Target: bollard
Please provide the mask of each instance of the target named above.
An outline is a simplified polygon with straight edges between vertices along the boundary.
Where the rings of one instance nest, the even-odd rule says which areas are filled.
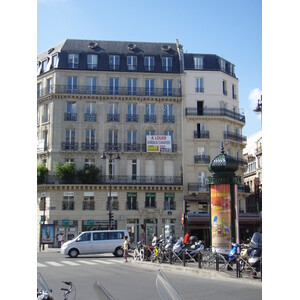
[[[240,276],[240,272],[239,261],[239,257],[237,257],[236,262],[236,277],[239,278]]]
[[[220,254],[216,253],[216,270],[219,271],[219,255]]]
[[[185,265],[185,251],[183,251],[183,260],[182,261],[184,267]]]
[[[169,263],[172,264],[172,252],[170,248],[169,251]]]
[[[199,251],[198,256],[198,268],[201,268],[202,255]]]

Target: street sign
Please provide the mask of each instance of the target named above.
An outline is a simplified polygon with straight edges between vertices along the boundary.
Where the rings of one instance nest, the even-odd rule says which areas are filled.
[[[65,226],[69,226],[69,220],[65,219],[66,220],[62,220],[62,225]]]

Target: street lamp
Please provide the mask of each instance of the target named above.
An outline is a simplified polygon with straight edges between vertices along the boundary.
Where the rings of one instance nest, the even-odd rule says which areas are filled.
[[[108,201],[109,213],[109,222],[108,229],[111,230],[112,216],[112,214],[113,204],[111,200],[112,196],[112,167],[113,155],[115,155],[114,159],[120,160],[120,157],[118,153],[108,152],[106,152],[106,153],[109,157],[109,197]],[[105,152],[104,151],[100,159],[104,159],[106,160]]]

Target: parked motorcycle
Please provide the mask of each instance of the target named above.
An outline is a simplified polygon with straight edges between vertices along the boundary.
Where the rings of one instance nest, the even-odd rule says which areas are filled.
[[[254,273],[253,275],[256,276],[259,271],[260,273],[261,269],[262,249],[262,234],[258,232],[255,232],[252,237],[250,244],[252,251],[250,255],[248,260],[249,264],[253,269]]]
[[[228,262],[227,269],[228,271],[233,270],[233,264],[235,264],[237,259],[238,252],[241,253],[241,245],[237,243],[231,243],[232,247],[232,248],[229,253],[228,258]],[[239,263],[240,271],[244,269],[244,262],[241,260],[239,260]]]

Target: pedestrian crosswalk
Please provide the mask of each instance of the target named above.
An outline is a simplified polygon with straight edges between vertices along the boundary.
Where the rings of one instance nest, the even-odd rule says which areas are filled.
[[[123,263],[123,259],[90,259],[86,260],[82,259],[77,260],[65,260],[53,261],[49,261],[37,262],[37,268],[54,267],[73,266],[77,266],[88,265],[93,266],[106,265],[110,265]]]

